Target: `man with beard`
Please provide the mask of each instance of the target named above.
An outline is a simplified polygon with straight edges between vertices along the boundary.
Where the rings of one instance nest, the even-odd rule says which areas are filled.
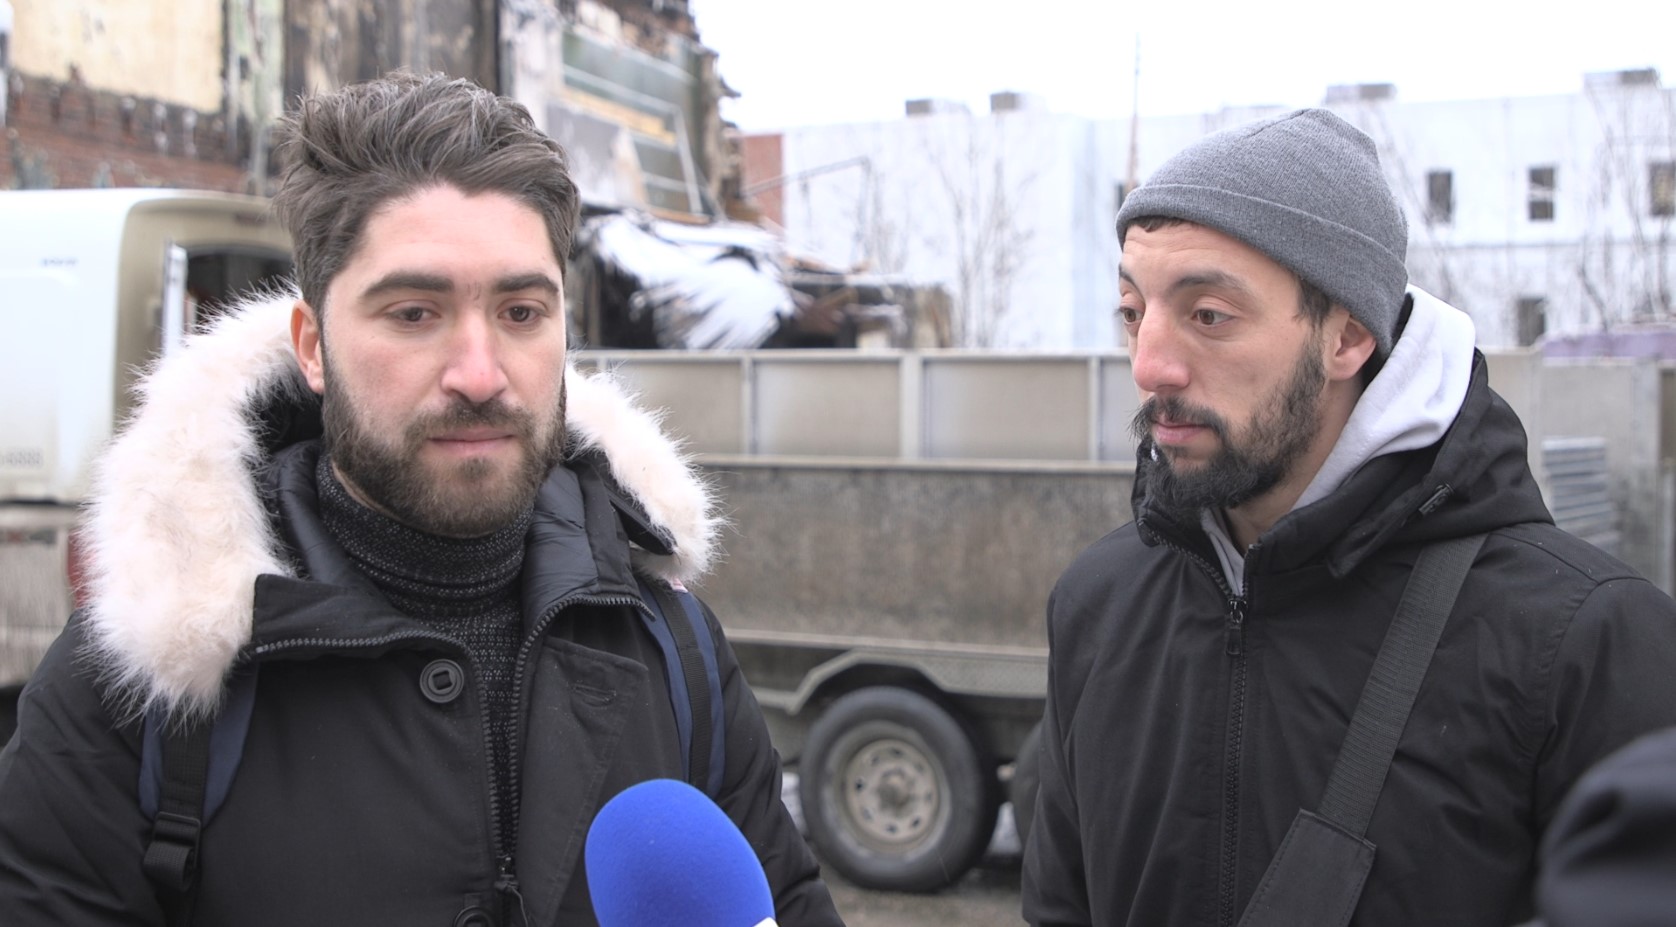
[[[708,791],[759,853],[782,925],[840,923],[814,862],[780,799],[780,760],[714,616],[670,589],[702,572],[713,555],[714,501],[654,423],[608,383],[567,368],[563,278],[579,205],[564,154],[519,105],[461,80],[399,75],[307,99],[282,122],[277,155],[286,168],[273,205],[295,241],[297,292],[241,307],[146,376],[138,410],[101,463],[89,517],[90,595],[22,695],[17,733],[0,758],[0,916],[6,924],[593,924],[582,843],[600,805],[637,781],[708,774]],[[654,623],[689,601],[713,645],[698,666],[673,667]],[[208,727],[212,754],[223,731],[242,731],[233,770],[200,760],[193,780],[177,777],[187,729],[236,714],[248,720]],[[713,717],[684,721],[697,710],[675,678],[709,670],[716,680]],[[158,811],[194,783],[211,818]],[[712,718],[714,769],[701,765],[698,730]]]
[[[1407,227],[1367,135],[1325,110],[1306,110],[1210,135],[1168,161],[1120,207],[1120,308],[1141,403],[1133,522],[1094,544],[1063,575],[1047,607],[1051,657],[1038,804],[1025,856],[1024,915],[1033,925],[1436,924],[1500,927],[1531,917],[1539,840],[1569,788],[1590,765],[1641,734],[1676,721],[1676,604],[1620,562],[1555,528],[1528,467],[1525,431],[1490,386],[1468,316],[1406,282]],[[1408,583],[1422,555],[1461,569],[1458,593],[1423,571],[1432,607]],[[1398,695],[1404,674],[1415,683],[1410,706]]]

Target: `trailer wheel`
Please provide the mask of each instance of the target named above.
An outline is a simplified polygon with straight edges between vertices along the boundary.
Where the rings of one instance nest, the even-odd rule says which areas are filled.
[[[976,863],[992,838],[998,807],[997,785],[992,768],[960,723],[935,702],[914,692],[889,686],[857,690],[835,701],[812,726],[805,746],[799,788],[810,837],[821,857],[848,880],[864,888],[916,892],[934,891],[952,883]]]
[[[1036,799],[1040,783],[1040,748],[1042,733],[1042,726],[1039,721],[1031,730],[1023,742],[1014,763],[1014,771],[1009,790],[1009,799],[1012,804],[1014,820],[1021,851],[1026,847],[1035,809]]]

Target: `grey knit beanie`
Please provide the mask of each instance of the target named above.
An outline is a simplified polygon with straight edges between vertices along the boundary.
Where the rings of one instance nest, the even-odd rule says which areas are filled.
[[[1170,159],[1125,198],[1116,218],[1120,241],[1133,220],[1149,216],[1174,217],[1223,232],[1261,251],[1323,291],[1372,332],[1384,357],[1391,349],[1408,279],[1406,265],[1407,222],[1382,174],[1375,146],[1367,135],[1327,110],[1306,109],[1211,134]]]

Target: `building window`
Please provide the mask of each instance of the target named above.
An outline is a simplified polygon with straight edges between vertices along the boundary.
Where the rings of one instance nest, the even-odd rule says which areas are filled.
[[[1427,198],[1426,221],[1431,224],[1442,224],[1452,222],[1454,206],[1452,172],[1445,170],[1434,170],[1427,173]]]
[[[1663,162],[1652,162],[1649,167],[1650,214],[1655,217],[1667,217],[1676,216],[1676,162],[1667,161]]]
[[[1552,166],[1541,166],[1529,168],[1528,219],[1534,222],[1553,221],[1555,206],[1555,182],[1556,168]]]
[[[1521,297],[1517,300],[1515,321],[1517,344],[1521,346],[1534,345],[1546,332],[1546,299],[1542,297]]]

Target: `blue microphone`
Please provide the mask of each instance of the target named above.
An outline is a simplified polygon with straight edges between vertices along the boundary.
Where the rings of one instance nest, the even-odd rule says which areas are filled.
[[[707,795],[684,782],[657,778],[631,786],[607,802],[591,824],[585,843],[586,876],[599,927],[775,927],[773,897],[761,865],[743,834]]]

